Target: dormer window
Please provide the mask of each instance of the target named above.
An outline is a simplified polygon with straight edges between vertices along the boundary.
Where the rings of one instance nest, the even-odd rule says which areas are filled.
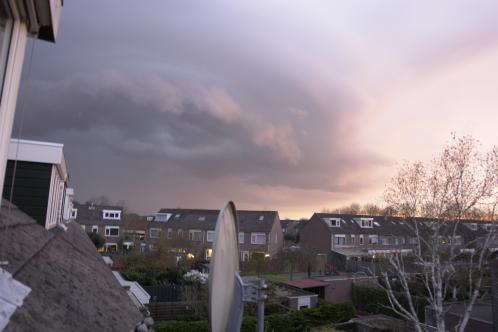
[[[339,218],[324,218],[324,220],[326,223],[328,227],[340,227],[341,223],[341,219]]]
[[[103,210],[103,219],[112,220],[120,220],[121,218],[121,211],[119,210]]]
[[[155,220],[157,222],[167,222],[171,215],[170,213],[156,213],[154,221]]]
[[[77,214],[78,210],[75,208],[74,207],[71,211],[70,219],[75,219],[77,218]]]
[[[259,221],[263,221],[264,219],[264,215],[260,215],[262,216],[259,216]]]
[[[361,228],[373,228],[373,219],[371,218],[361,218],[357,219],[357,221],[359,224]]]

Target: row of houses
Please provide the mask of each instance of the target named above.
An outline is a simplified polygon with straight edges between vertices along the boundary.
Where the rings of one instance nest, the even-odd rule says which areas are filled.
[[[47,229],[71,220],[76,221],[88,233],[95,233],[105,238],[103,251],[114,251],[121,247],[143,251],[153,250],[162,243],[184,251],[197,258],[210,260],[218,210],[164,208],[149,216],[126,215],[122,207],[73,203],[74,192],[70,185],[62,144],[12,139],[9,146],[3,196]],[[280,220],[278,211],[257,211],[239,210],[238,214],[239,228],[240,260],[245,261],[256,255],[272,257],[284,248],[284,236],[290,236],[303,249],[326,257],[337,265],[342,265],[346,261],[383,256],[394,251],[409,254],[417,243],[412,222],[393,217],[316,213],[308,220],[300,221]],[[488,233],[492,224],[473,221],[462,221],[455,233],[451,232],[451,237],[441,234],[441,242],[463,246]],[[418,223],[422,235],[430,235],[432,221],[420,219]]]
[[[187,250],[191,256],[201,255],[203,259],[209,260],[212,253],[212,245],[214,240],[216,222],[219,212],[218,210],[197,209],[162,209],[152,216],[144,217],[125,215],[121,207],[99,206],[92,204],[81,204],[75,203],[71,214],[72,218],[88,232],[97,233],[105,239],[104,250],[117,250],[120,245],[129,250],[133,247],[141,251],[155,250],[161,243]],[[265,257],[274,256],[283,246],[283,235],[278,212],[274,211],[249,211],[239,210],[237,214],[239,225],[240,260],[244,261],[256,254]]]
[[[338,263],[351,259],[356,260],[379,257],[395,252],[410,254],[419,243],[414,231],[414,221],[407,221],[399,218],[382,216],[362,216],[339,214],[316,213],[307,221],[281,221],[277,211],[255,211],[239,210],[238,214],[239,228],[240,260],[244,262],[255,254],[271,258],[284,248],[284,234],[299,234],[298,246],[318,255],[324,255]],[[88,232],[96,233],[105,237],[105,250],[117,250],[120,244],[127,249],[134,247],[141,251],[152,250],[162,244],[184,249],[191,255],[208,260],[211,256],[218,210],[198,209],[178,209],[164,208],[149,217],[125,216],[121,207],[99,206],[91,204],[75,204],[72,213],[73,219],[77,222]],[[463,247],[488,233],[494,224],[472,221],[461,221],[453,234],[453,228],[447,230],[448,234],[441,230],[441,245],[452,244]],[[432,232],[433,220],[418,220],[417,225],[421,235],[425,236]]]

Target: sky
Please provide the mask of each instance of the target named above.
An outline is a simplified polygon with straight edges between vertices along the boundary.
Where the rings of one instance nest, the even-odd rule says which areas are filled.
[[[240,208],[278,210],[281,218],[306,218],[326,208],[336,208],[353,202],[382,204],[383,188],[400,163],[406,160],[428,161],[453,134],[475,136],[485,148],[497,144],[498,104],[498,26],[496,1],[320,1],[255,0],[251,1],[65,0],[57,42],[29,41],[13,137],[64,143],[71,183],[80,202],[104,194],[114,201],[125,200],[130,210],[140,213],[154,213],[163,207],[220,208],[230,199]]]

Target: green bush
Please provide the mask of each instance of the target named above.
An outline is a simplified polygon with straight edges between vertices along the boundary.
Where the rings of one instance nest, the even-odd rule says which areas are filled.
[[[353,302],[356,308],[373,314],[384,314],[395,317],[398,317],[390,307],[390,303],[386,291],[377,287],[367,286],[361,286],[355,285],[353,288]],[[412,297],[418,316],[421,321],[425,321],[425,308],[428,303],[425,297],[412,295]],[[406,296],[400,294],[398,298],[399,302],[405,307],[408,308]]]
[[[265,324],[267,331],[280,332],[299,332],[314,327],[322,326],[325,324],[342,322],[350,320],[354,315],[354,306],[349,302],[333,304],[324,304],[317,308],[308,309],[292,312],[288,314],[275,314],[265,316]],[[209,331],[209,323],[205,321],[173,321],[159,322],[154,325],[155,332],[164,332],[177,331],[194,332]],[[253,316],[245,316],[242,321],[241,332],[254,332],[257,324],[257,318]]]
[[[204,321],[165,321],[157,322],[154,326],[154,331],[159,332],[209,332],[209,325],[208,321],[202,320]]]

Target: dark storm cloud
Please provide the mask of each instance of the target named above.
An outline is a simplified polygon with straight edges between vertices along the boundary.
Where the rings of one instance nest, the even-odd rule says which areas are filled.
[[[126,199],[131,206],[141,211],[166,204],[165,197],[175,203],[180,196],[184,205],[211,203],[196,186],[196,181],[211,189],[248,200],[245,204],[251,205],[251,194],[244,191],[244,185],[279,186],[300,189],[352,193],[370,185],[368,178],[354,178],[349,174],[360,171],[361,165],[382,166],[387,162],[378,156],[359,152],[348,141],[352,120],[361,101],[346,86],[328,82],[326,94],[317,99],[315,83],[307,82],[312,68],[303,67],[293,53],[277,48],[282,43],[270,39],[245,17],[237,18],[229,6],[201,4],[151,2],[149,7],[133,2],[92,2],[102,7],[99,11],[89,13],[89,4],[75,1],[65,4],[59,42],[55,45],[37,44],[35,48],[35,61],[29,79],[29,89],[20,98],[27,98],[22,137],[65,142],[72,180],[80,199],[103,193]],[[146,190],[137,188],[137,178],[148,185],[150,199],[145,202],[143,196]],[[180,185],[189,189],[189,195],[179,189]],[[15,127],[20,125],[19,116]]]

